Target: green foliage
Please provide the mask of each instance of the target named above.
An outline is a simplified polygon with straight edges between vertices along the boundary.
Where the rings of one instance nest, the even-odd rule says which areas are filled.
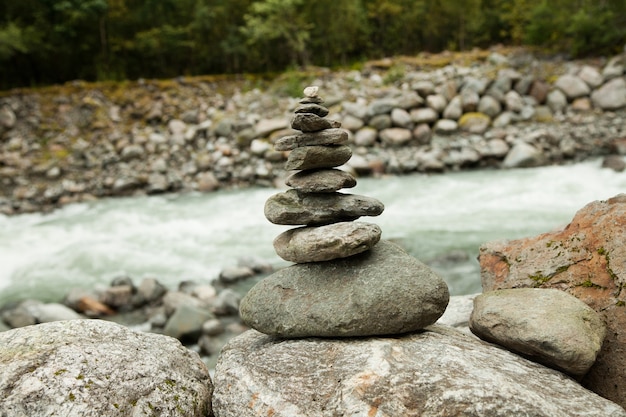
[[[364,60],[394,55],[414,55],[423,51],[464,50],[496,43],[534,45],[557,52],[565,52],[574,56],[617,53],[626,42],[626,0],[379,0],[108,0],[0,0],[0,88],[62,82],[78,78],[94,80],[247,72],[257,73],[278,72],[302,66],[349,66]]]

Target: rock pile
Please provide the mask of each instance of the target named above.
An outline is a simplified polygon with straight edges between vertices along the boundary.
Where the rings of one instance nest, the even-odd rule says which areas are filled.
[[[292,127],[302,133],[284,137],[275,143],[276,150],[290,151],[286,164],[287,170],[301,170],[286,179],[292,189],[269,198],[265,207],[265,215],[272,223],[304,226],[286,231],[275,239],[274,245],[279,256],[296,264],[278,271],[255,285],[241,302],[240,313],[245,323],[263,333],[284,337],[338,337],[395,334],[418,330],[433,323],[443,314],[449,299],[447,285],[427,267],[390,242],[380,241],[381,230],[377,225],[352,221],[364,215],[375,216],[384,210],[383,204],[376,199],[338,192],[341,188],[352,187],[357,183],[352,176],[335,168],[347,162],[351,155],[347,133],[339,128],[340,123],[324,119],[328,112],[314,87],[308,87],[292,121]]]
[[[293,189],[273,196],[266,202],[265,213],[268,220],[277,224],[306,226],[285,231],[275,239],[274,246],[278,255],[288,261],[299,263],[324,261],[351,256],[368,250],[379,241],[382,232],[378,225],[351,221],[362,216],[377,216],[383,212],[385,206],[377,199],[351,194],[338,193],[339,189],[355,187],[356,179],[348,173],[334,168],[345,164],[353,154],[348,144],[348,133],[339,128],[341,123],[324,119],[330,110],[320,105],[323,101],[317,94],[317,87],[308,87],[305,91],[306,96],[295,110],[291,127],[303,133],[283,137],[276,142],[274,148],[279,151],[290,151],[285,170],[300,170],[285,181]]]

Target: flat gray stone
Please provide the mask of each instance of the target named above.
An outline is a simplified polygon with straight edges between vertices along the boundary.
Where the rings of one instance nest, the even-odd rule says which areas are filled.
[[[346,145],[321,145],[319,146],[305,146],[297,148],[291,151],[285,164],[285,170],[300,170],[324,168],[332,168],[342,165],[348,161],[352,155],[352,151],[350,147]]]
[[[337,128],[328,129],[318,132],[303,133],[294,135],[285,136],[277,140],[274,145],[274,149],[278,151],[285,151],[294,149],[302,146],[325,145],[342,145],[348,143],[349,137],[347,131]]]
[[[408,254],[397,245],[388,241],[381,241],[370,250],[347,258],[328,261],[292,265],[280,270],[259,282],[249,291],[240,304],[240,313],[244,322],[251,327],[266,334],[283,337],[340,337],[396,334],[419,330],[435,322],[445,311],[449,298],[449,292],[445,282],[428,267]]]
[[[231,340],[223,349],[215,369],[214,413],[220,417],[333,417],[340,416],[367,417],[462,417],[625,417],[626,413],[621,407],[583,388],[575,381],[559,372],[529,361],[509,352],[441,325],[432,325],[423,332],[393,337],[342,339],[279,339],[251,330]]]
[[[370,197],[336,192],[332,193],[300,193],[295,190],[290,190],[271,196],[265,203],[264,212],[267,219],[274,224],[293,225],[316,225],[355,220],[362,216],[377,216],[383,212],[384,206],[379,200]]]
[[[24,327],[0,333],[0,416],[77,417],[128,416],[211,416],[212,385],[208,370],[198,355],[184,347],[175,339],[161,335],[136,332],[117,324],[100,320],[69,320]]]
[[[333,120],[329,120],[312,113],[296,113],[292,119],[291,124],[291,128],[305,132],[317,132],[322,130],[341,127],[341,123]]]
[[[328,115],[329,111],[326,107],[313,103],[308,104],[304,104],[297,107],[294,111],[295,114],[302,113],[310,113],[315,114],[321,117],[324,117]]]
[[[369,223],[357,222],[342,222],[322,226],[312,227],[302,227],[288,230],[280,234],[273,242],[277,254],[285,260],[298,263],[326,261],[351,256],[366,251],[375,245],[380,239],[382,231],[378,225]]]
[[[603,343],[606,332],[606,327],[598,313],[582,301],[566,292],[555,289],[524,288],[491,291],[478,295],[474,300],[474,308],[470,318],[469,325],[472,332],[484,340],[498,344],[541,363],[558,369],[575,376],[583,376],[594,363]]]
[[[333,169],[323,169],[319,170],[307,170],[298,172],[288,177],[285,184],[299,191],[312,193],[315,192],[332,192],[337,191],[343,188],[353,188],[356,184],[356,179],[349,173],[341,170]]]

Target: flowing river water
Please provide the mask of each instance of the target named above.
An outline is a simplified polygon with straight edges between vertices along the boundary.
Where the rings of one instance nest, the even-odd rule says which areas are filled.
[[[240,257],[251,256],[263,258],[277,267],[289,265],[275,254],[272,244],[274,237],[290,227],[273,225],[264,218],[263,209],[265,200],[279,190],[255,188],[210,193],[107,199],[91,203],[71,205],[49,214],[31,214],[9,217],[0,215],[0,305],[11,300],[34,298],[46,301],[58,301],[72,287],[90,288],[107,283],[116,276],[127,274],[138,283],[142,277],[151,276],[173,288],[182,280],[209,281],[215,279],[223,268],[235,264]],[[430,264],[447,282],[452,294],[465,294],[480,291],[480,273],[476,258],[480,244],[497,239],[512,239],[534,235],[565,226],[579,208],[594,200],[603,200],[626,191],[626,174],[602,168],[600,159],[572,165],[523,169],[458,172],[439,175],[420,175],[360,179],[356,188],[345,191],[377,198],[387,206],[382,216],[360,219],[380,224],[384,238],[399,242],[415,257]]]

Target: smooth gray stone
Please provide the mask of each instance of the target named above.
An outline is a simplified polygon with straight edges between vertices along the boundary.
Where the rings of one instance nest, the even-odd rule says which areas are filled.
[[[285,136],[277,140],[274,145],[274,149],[278,151],[285,151],[304,146],[323,145],[343,145],[347,143],[349,139],[348,132],[342,129],[336,128],[328,129],[318,132],[312,132],[293,135]]]
[[[469,325],[472,332],[482,339],[498,344],[538,362],[576,376],[583,376],[594,363],[603,343],[606,332],[606,327],[598,313],[578,298],[563,291],[555,289],[529,288],[515,288],[487,292],[477,296],[474,300],[474,308],[470,318]]]
[[[353,188],[356,184],[356,179],[350,174],[344,171],[333,169],[323,169],[319,170],[307,170],[298,172],[288,177],[285,184],[299,191],[312,193],[315,192],[332,192],[337,191],[343,188]]]
[[[382,231],[378,225],[369,223],[357,222],[342,222],[322,226],[312,227],[302,227],[288,230],[280,234],[273,242],[277,254],[285,260],[298,263],[326,261],[348,257],[366,251],[375,245],[380,239]]]
[[[384,206],[379,200],[370,197],[336,192],[332,193],[300,193],[295,190],[290,190],[271,196],[265,203],[264,212],[267,219],[274,224],[293,225],[317,225],[354,220],[362,216],[377,216],[383,212]]]
[[[350,147],[346,145],[326,145],[324,146],[305,146],[297,148],[291,151],[285,164],[285,170],[300,170],[324,168],[332,168],[342,165],[348,161],[352,155],[352,151]]]
[[[625,417],[626,413],[621,407],[587,390],[575,381],[559,372],[534,363],[505,350],[468,336],[446,326],[432,325],[422,332],[390,337],[376,337],[345,339],[279,339],[251,330],[233,339],[223,348],[215,370],[213,408],[216,416],[223,417],[335,417],[339,416],[366,417],[593,417]]]
[[[294,129],[299,130],[303,132],[317,132],[322,130],[341,127],[341,123],[337,121],[325,119],[315,114],[311,113],[298,113],[291,119],[291,127]]]
[[[315,114],[321,117],[324,117],[328,115],[329,111],[326,107],[313,103],[302,105],[297,107],[294,111],[295,114],[302,113],[310,113]]]
[[[421,329],[435,322],[445,311],[449,298],[448,288],[443,280],[424,264],[409,255],[397,245],[388,241],[381,241],[370,250],[347,258],[323,262],[296,264],[280,270],[256,284],[246,295],[240,305],[240,314],[246,324],[259,331],[270,335],[293,338],[298,337],[343,337],[399,334]]]

